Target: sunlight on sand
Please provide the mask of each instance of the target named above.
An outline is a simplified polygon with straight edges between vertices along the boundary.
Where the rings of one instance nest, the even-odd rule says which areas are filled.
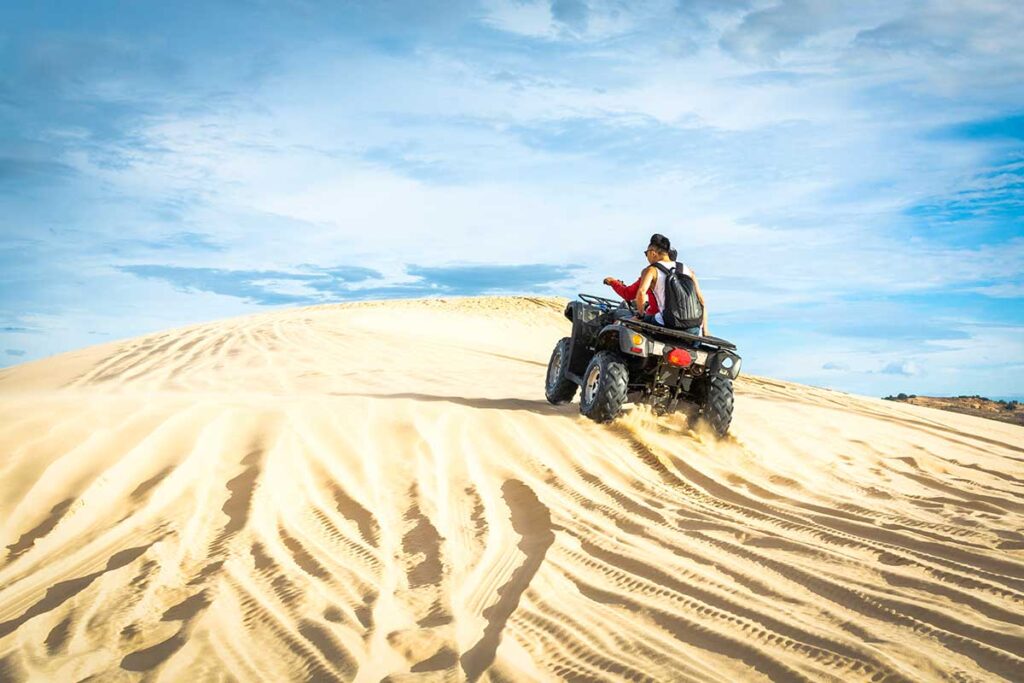
[[[720,441],[705,427],[636,407],[608,426],[582,419],[576,403],[552,407],[543,398],[544,371],[552,346],[570,330],[555,299],[479,298],[317,306],[220,321],[94,347],[0,370],[0,679],[305,680],[769,680],[1021,680],[1024,659],[1024,428],[752,376],[739,380],[732,433]]]

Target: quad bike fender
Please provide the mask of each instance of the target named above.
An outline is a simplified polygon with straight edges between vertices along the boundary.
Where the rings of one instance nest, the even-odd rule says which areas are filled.
[[[740,372],[740,368],[742,359],[738,354],[726,349],[722,349],[713,354],[709,359],[707,372],[709,377],[718,376],[725,377],[729,379],[736,379]]]
[[[602,349],[616,350],[628,357],[634,357],[643,358],[648,356],[650,351],[650,342],[633,331],[622,325],[610,324],[601,329],[597,336],[597,348]],[[640,338],[640,343],[634,343],[634,337]]]

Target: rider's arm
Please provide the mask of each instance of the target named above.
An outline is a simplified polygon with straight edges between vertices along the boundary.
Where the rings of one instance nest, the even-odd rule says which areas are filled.
[[[709,333],[707,329],[707,320],[708,312],[706,303],[696,275],[691,271],[697,297],[702,306],[703,316],[701,325],[704,335],[708,335]]]
[[[655,280],[657,275],[657,270],[654,266],[650,266],[644,271],[640,280],[636,294],[635,301],[637,307],[637,311],[641,313],[646,310],[647,296],[647,292]]]
[[[626,301],[635,299],[637,289],[639,285],[639,279],[631,285],[626,285],[620,281],[616,280],[609,283],[615,292]]]

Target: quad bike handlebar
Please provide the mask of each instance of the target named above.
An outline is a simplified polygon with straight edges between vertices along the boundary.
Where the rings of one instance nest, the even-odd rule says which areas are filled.
[[[578,298],[582,301],[588,304],[598,306],[605,308],[614,308],[625,307],[631,310],[635,310],[635,305],[633,302],[624,300],[615,300],[595,295],[589,294],[579,293]]]

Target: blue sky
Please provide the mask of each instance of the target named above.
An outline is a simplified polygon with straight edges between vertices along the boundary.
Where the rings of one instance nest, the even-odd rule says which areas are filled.
[[[839,2],[835,0],[600,2],[586,0],[329,3],[296,0],[276,3],[4,3],[0,11],[0,363],[10,365],[101,342],[267,309],[356,299],[489,293],[559,294],[601,290],[603,276],[635,277],[650,233],[666,233],[698,274],[709,300],[711,331],[739,343],[749,372],[873,395],[894,393],[1024,395],[1024,50],[1024,7],[1018,2]]]

